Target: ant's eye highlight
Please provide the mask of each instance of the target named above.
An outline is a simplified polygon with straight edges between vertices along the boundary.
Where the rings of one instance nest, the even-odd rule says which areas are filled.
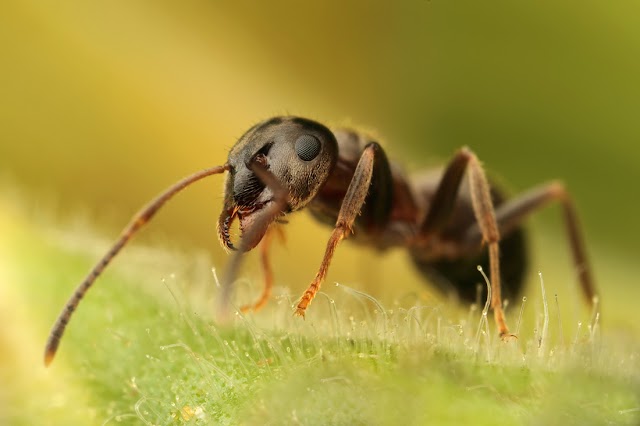
[[[321,143],[315,136],[307,134],[299,136],[295,143],[295,149],[297,154],[299,158],[305,161],[310,161],[314,159],[320,153],[321,147]]]

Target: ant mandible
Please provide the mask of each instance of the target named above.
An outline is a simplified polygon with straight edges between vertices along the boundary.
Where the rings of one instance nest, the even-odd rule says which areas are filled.
[[[406,247],[419,270],[443,290],[455,292],[464,301],[473,301],[476,296],[477,265],[484,265],[490,272],[491,304],[499,333],[503,337],[509,334],[502,306],[502,290],[511,297],[520,292],[526,267],[526,244],[521,224],[527,216],[553,201],[560,201],[575,267],[587,304],[594,304],[595,289],[573,202],[564,186],[558,182],[544,184],[508,201],[489,181],[476,155],[468,148],[459,149],[443,170],[429,172],[411,179],[390,163],[380,145],[361,134],[347,129],[332,130],[317,122],[303,118],[287,116],[271,118],[250,128],[230,150],[227,163],[196,173],[174,184],[135,215],[113,246],[94,267],[72,295],[52,328],[45,350],[45,364],[50,365],[70,317],[89,288],[104,269],[133,236],[169,199],[189,185],[205,177],[226,172],[223,210],[218,221],[218,236],[224,248],[237,251],[230,261],[223,282],[221,307],[227,307],[230,291],[244,253],[261,244],[265,284],[262,294],[255,303],[242,307],[243,311],[260,309],[268,300],[273,282],[268,256],[271,226],[290,213],[307,207],[316,218],[334,227],[317,274],[296,305],[295,314],[303,317],[325,277],[336,248],[341,240],[353,234],[353,240],[382,251],[394,247]],[[238,248],[234,247],[230,237],[230,226],[238,218],[241,236]]]

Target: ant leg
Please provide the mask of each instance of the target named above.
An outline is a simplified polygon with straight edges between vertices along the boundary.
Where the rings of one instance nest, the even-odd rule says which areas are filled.
[[[544,207],[551,202],[559,201],[562,207],[565,225],[575,266],[584,296],[588,304],[592,307],[595,302],[596,292],[592,272],[587,257],[586,250],[574,204],[564,185],[560,182],[553,182],[534,188],[501,205],[496,211],[496,217],[500,233],[507,234],[522,223],[526,217]],[[480,229],[476,225],[467,232],[466,241],[470,244],[476,243],[480,237]]]
[[[355,170],[354,174],[341,205],[335,227],[329,239],[321,265],[314,279],[302,296],[296,308],[295,314],[304,317],[306,310],[319,290],[322,282],[326,275],[335,250],[340,241],[348,236],[352,231],[353,224],[361,210],[368,193],[373,175],[378,171],[377,166],[388,166],[384,152],[379,144],[372,142],[365,146]]]
[[[240,308],[240,310],[243,314],[251,311],[256,312],[264,307],[268,301],[271,295],[273,284],[273,272],[269,260],[269,250],[271,246],[273,232],[275,232],[272,225],[267,231],[260,245],[260,253],[261,261],[264,277],[264,285],[262,293],[255,303],[245,305]]]
[[[443,229],[447,224],[455,205],[464,174],[469,160],[469,151],[463,148],[457,152],[447,166],[439,183],[436,191],[430,204],[431,206],[427,213],[425,218],[422,223],[419,234],[421,242],[423,242],[436,233]]]
[[[238,248],[234,253],[227,266],[222,283],[222,288],[219,306],[219,316],[223,321],[228,315],[228,310],[232,287],[240,267],[243,256],[249,247],[253,247],[255,240],[261,238],[265,231],[265,226],[268,229],[277,218],[287,209],[289,196],[289,191],[280,183],[275,175],[260,163],[254,161],[250,163],[249,167],[264,184],[274,192],[273,200],[255,220],[252,225],[245,231]],[[264,292],[270,291],[272,280],[266,252],[267,248],[263,246],[263,265],[265,268],[265,289],[262,296],[267,300],[268,294],[264,297]],[[263,297],[257,302],[260,303]]]
[[[45,349],[44,363],[46,367],[52,362],[66,327],[71,317],[81,300],[97,278],[140,228],[150,221],[160,208],[176,194],[191,184],[208,176],[222,173],[229,170],[230,165],[226,164],[203,170],[187,177],[176,183],[155,198],[133,217],[130,222],[121,233],[118,239],[110,249],[92,269],[89,274],[76,289],[58,317],[50,333]]]
[[[431,206],[421,226],[419,235],[418,244],[423,243],[445,227],[452,213],[465,172],[468,171],[468,176],[473,209],[482,239],[488,246],[490,264],[491,298],[491,306],[494,312],[494,316],[500,335],[505,336],[509,333],[502,307],[499,259],[499,247],[500,235],[496,220],[495,211],[490,194],[488,181],[482,167],[475,154],[467,148],[462,148],[455,155],[446,168],[432,201]]]

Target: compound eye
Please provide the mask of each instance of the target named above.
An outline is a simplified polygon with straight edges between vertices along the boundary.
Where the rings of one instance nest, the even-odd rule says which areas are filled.
[[[314,159],[320,153],[321,147],[321,143],[315,136],[307,134],[299,136],[295,143],[295,149],[297,154],[299,158],[305,161],[310,161]]]

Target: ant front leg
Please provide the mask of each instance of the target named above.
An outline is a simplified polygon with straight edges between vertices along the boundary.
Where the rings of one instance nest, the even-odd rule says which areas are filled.
[[[270,264],[269,255],[274,232],[275,232],[273,224],[267,231],[260,244],[260,256],[264,277],[264,285],[262,293],[255,303],[245,305],[240,308],[240,310],[243,314],[251,311],[256,312],[263,308],[268,301],[271,295],[273,284],[273,272]]]
[[[533,189],[506,202],[496,210],[496,219],[501,233],[506,235],[515,228],[519,226],[526,217],[544,207],[550,202],[559,201],[563,209],[565,226],[570,245],[574,263],[586,302],[593,308],[597,296],[593,276],[587,256],[584,242],[575,208],[569,193],[561,182],[552,182]],[[467,233],[466,239],[469,244],[475,244],[481,236],[481,230],[477,227],[471,227]]]
[[[499,260],[499,247],[500,235],[494,207],[490,194],[490,187],[484,171],[475,154],[467,148],[462,148],[455,155],[446,168],[432,200],[430,208],[421,226],[419,241],[426,241],[446,226],[454,208],[465,171],[468,172],[468,177],[473,209],[479,231],[483,242],[487,244],[489,253],[491,292],[491,306],[494,312],[494,316],[500,335],[505,336],[509,334],[504,313],[502,308],[501,287]]]
[[[304,317],[306,310],[319,290],[328,270],[333,255],[338,244],[352,232],[354,221],[360,213],[372,183],[372,177],[382,177],[389,174],[389,168],[388,161],[379,143],[371,142],[364,147],[353,176],[341,205],[335,227],[329,239],[321,265],[315,277],[300,299],[294,314]],[[388,211],[386,215],[380,214],[381,220],[388,216]]]

